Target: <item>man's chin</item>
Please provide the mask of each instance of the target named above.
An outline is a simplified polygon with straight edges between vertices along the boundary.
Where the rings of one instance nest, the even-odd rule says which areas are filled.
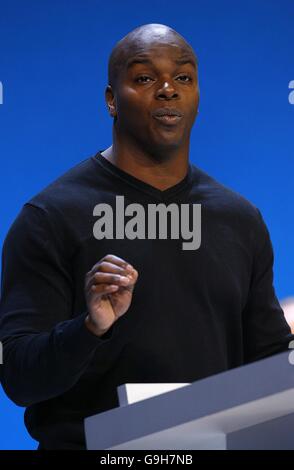
[[[183,143],[178,141],[180,140],[166,140],[162,139],[161,141],[156,141],[151,143],[149,142],[146,149],[151,156],[155,159],[153,160],[162,161],[167,161],[171,158],[172,158],[174,153],[179,150]]]

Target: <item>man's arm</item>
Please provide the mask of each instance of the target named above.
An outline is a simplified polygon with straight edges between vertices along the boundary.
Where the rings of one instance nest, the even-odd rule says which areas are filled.
[[[252,277],[247,303],[243,313],[244,349],[245,362],[251,362],[287,350],[290,341],[294,339],[294,335],[291,335],[290,328],[286,321],[281,307],[276,296],[273,284],[273,268],[274,258],[272,245],[269,233],[265,223],[258,208],[258,226],[255,236],[255,248]]]
[[[3,363],[0,367],[1,382],[6,393],[19,406],[28,406],[64,393],[76,383],[87,367],[97,348],[112,337],[114,325],[105,334],[100,337],[91,332],[86,326],[85,321],[88,312],[81,313],[78,317],[72,319],[73,286],[70,265],[64,254],[65,248],[50,224],[45,211],[30,204],[26,204],[11,227],[5,240],[2,256],[2,272],[0,314],[0,340],[3,346]]]

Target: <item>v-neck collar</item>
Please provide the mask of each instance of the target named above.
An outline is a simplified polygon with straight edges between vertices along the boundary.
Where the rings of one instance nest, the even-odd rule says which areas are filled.
[[[187,187],[189,186],[192,181],[192,170],[191,165],[189,162],[187,174],[181,181],[174,185],[164,190],[161,190],[145,182],[126,172],[118,167],[112,163],[102,155],[103,150],[99,150],[92,158],[100,164],[106,171],[119,178],[123,180],[127,183],[134,187],[138,190],[145,192],[157,199],[161,200],[165,200],[179,193]]]

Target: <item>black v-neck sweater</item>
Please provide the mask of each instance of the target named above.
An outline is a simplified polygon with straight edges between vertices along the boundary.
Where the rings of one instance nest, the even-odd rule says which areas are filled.
[[[273,252],[269,233],[259,210],[242,196],[226,187],[192,164],[185,178],[173,187],[161,191],[121,170],[104,158],[100,152],[68,171],[25,204],[8,232],[3,248],[0,314],[0,339],[3,344],[3,363],[0,367],[1,382],[6,393],[16,404],[26,407],[25,423],[30,434],[45,449],[85,449],[83,418],[118,406],[117,387],[121,384],[135,382],[191,382],[287,349],[292,337],[273,289]],[[100,203],[107,203],[115,210],[116,195],[123,195],[127,204],[138,203],[145,207],[149,204],[201,204],[201,246],[196,250],[183,250],[181,239],[98,239],[93,236],[93,208]],[[84,324],[87,311],[84,293],[85,274],[106,254],[114,254],[128,261],[137,269],[139,276],[129,310],[100,338],[91,333]]]

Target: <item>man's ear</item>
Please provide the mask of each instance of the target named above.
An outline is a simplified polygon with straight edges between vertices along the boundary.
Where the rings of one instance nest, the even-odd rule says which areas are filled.
[[[112,117],[116,117],[116,107],[114,94],[111,85],[107,85],[105,92],[105,97],[109,113]]]

